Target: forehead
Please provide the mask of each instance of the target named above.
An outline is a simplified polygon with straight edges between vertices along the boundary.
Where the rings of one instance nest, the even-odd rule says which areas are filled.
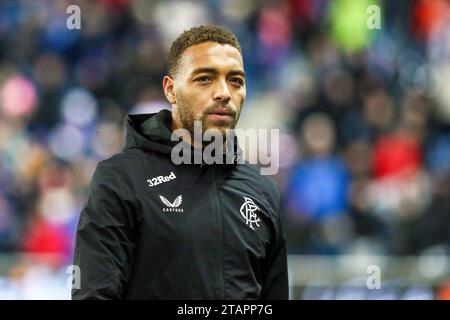
[[[194,45],[186,49],[181,57],[180,66],[183,72],[190,73],[193,69],[207,67],[216,68],[220,70],[235,69],[243,70],[243,63],[242,56],[238,49],[228,44],[221,44],[213,42],[206,42],[196,45]]]

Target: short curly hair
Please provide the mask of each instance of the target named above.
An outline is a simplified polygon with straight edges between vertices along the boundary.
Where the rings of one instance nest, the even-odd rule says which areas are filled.
[[[173,77],[176,75],[182,55],[186,49],[191,46],[211,41],[212,42],[216,42],[222,44],[227,44],[232,46],[239,50],[242,56],[242,49],[235,34],[217,25],[200,25],[183,32],[171,45],[167,61],[167,67],[169,75]]]

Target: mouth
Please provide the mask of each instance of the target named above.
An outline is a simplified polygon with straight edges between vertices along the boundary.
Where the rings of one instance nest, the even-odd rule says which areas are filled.
[[[234,119],[234,113],[233,113],[226,109],[217,109],[207,113],[207,116],[214,119],[219,120],[221,120],[230,121]]]

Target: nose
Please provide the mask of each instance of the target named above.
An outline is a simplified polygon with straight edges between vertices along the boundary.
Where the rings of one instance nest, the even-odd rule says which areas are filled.
[[[226,80],[220,80],[222,81],[217,81],[214,90],[214,94],[213,99],[216,101],[228,102],[229,101],[231,97],[230,92],[230,88],[229,90],[228,84]]]

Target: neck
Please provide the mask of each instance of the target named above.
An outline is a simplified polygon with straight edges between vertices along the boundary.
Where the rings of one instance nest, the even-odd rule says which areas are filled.
[[[187,129],[177,123],[176,121],[172,121],[172,126],[171,124],[172,133],[175,130],[180,129],[184,129],[182,130],[176,131],[176,134],[180,137],[181,137],[184,142],[189,144],[195,148],[198,149],[204,148],[204,147],[213,142],[214,141],[203,141],[203,132],[201,132],[202,136],[198,137],[201,139],[195,139],[195,137],[194,133],[189,132]],[[227,149],[227,141],[228,143],[229,139],[231,144],[233,139],[230,140],[230,137],[226,136],[223,140],[223,147],[224,153]]]

